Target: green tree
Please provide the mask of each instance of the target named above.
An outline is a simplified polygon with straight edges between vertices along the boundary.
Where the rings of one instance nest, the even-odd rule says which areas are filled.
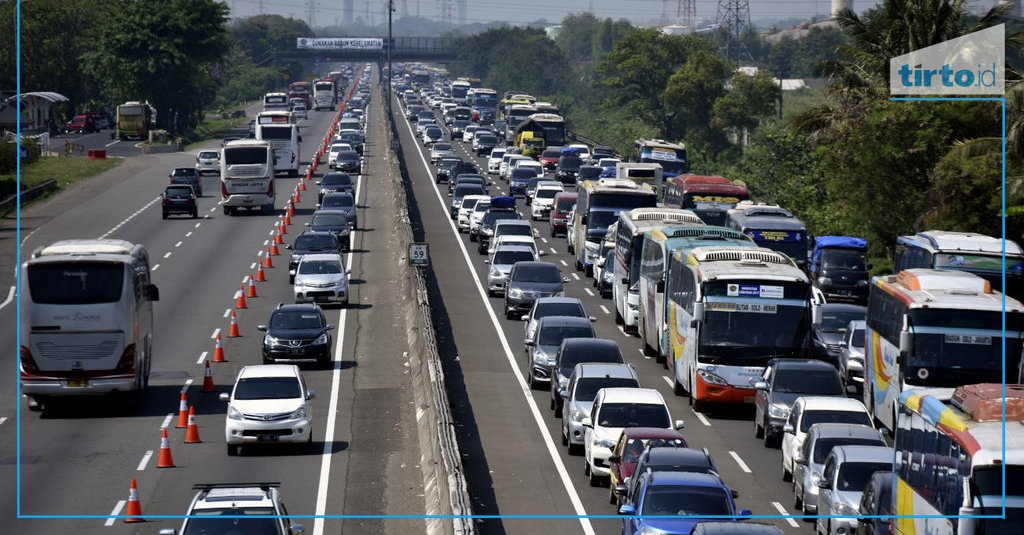
[[[565,86],[565,74],[568,69],[568,63],[561,49],[555,45],[542,30],[530,28],[504,28],[492,29],[466,39],[458,55],[467,69],[467,75],[481,78],[485,87],[512,88],[529,92],[537,97],[560,94]]]
[[[729,90],[713,104],[711,126],[728,130],[754,130],[763,119],[775,115],[777,105],[781,97],[781,89],[771,74],[762,71],[752,76],[741,73],[734,74],[730,81]]]
[[[674,139],[685,140],[688,145],[711,157],[721,151],[728,143],[721,128],[713,128],[711,123],[715,102],[726,94],[725,80],[734,72],[735,66],[725,60],[709,49],[693,50],[687,57],[686,61],[669,79],[661,96],[661,100],[667,112],[669,119],[663,132],[666,139]]]
[[[258,15],[234,21],[229,28],[231,39],[252,62],[257,67],[274,69],[278,71],[279,80],[276,88],[286,81],[302,79],[303,73],[303,62],[285,59],[284,55],[295,50],[297,38],[313,36],[314,34],[305,21],[274,15]]]
[[[593,59],[594,52],[593,41],[596,29],[601,22],[593,13],[586,12],[567,15],[562,21],[555,42],[571,62],[587,62]]]

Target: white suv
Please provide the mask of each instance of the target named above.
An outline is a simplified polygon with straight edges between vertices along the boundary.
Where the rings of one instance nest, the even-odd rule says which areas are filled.
[[[192,487],[198,491],[191,503],[179,533],[172,528],[160,529],[159,535],[169,535],[199,533],[210,535],[225,535],[233,533],[258,533],[272,535],[296,535],[305,532],[305,527],[300,524],[293,524],[286,518],[288,514],[278,490],[280,483],[274,482],[257,482],[252,483],[210,484],[197,484]]]
[[[220,400],[228,402],[225,430],[225,437],[228,455],[238,455],[243,444],[257,444],[286,442],[312,444],[312,407],[310,402],[315,396],[315,392],[307,389],[306,383],[298,367],[290,364],[246,365],[240,370],[231,393],[220,393]]]
[[[602,479],[610,476],[608,459],[623,429],[630,427],[649,427],[671,429],[681,429],[685,426],[682,420],[672,420],[670,412],[661,394],[656,389],[642,388],[617,387],[613,388],[602,388],[595,397],[589,417],[584,417],[581,423],[584,428],[585,473],[591,486],[598,486]]]
[[[532,197],[531,208],[531,217],[534,221],[545,218],[549,218],[553,205],[554,196],[564,191],[564,188],[560,185],[542,183],[537,188]]]
[[[346,267],[341,255],[334,253],[324,254],[304,254],[297,265],[294,280],[294,298],[296,303],[314,302],[320,304],[334,303],[343,306],[347,306],[349,299],[349,277],[350,271]]]
[[[213,150],[202,150],[197,154],[195,167],[197,174],[201,176],[206,173],[220,174],[220,155],[219,151]]]

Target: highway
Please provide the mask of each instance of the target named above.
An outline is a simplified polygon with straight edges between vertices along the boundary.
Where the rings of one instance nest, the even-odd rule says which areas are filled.
[[[190,153],[135,155],[116,169],[22,212],[20,243],[6,221],[0,239],[3,261],[0,321],[16,327],[16,301],[3,301],[13,280],[14,250],[28,256],[34,248],[65,238],[113,237],[146,244],[161,298],[156,304],[155,361],[146,403],[133,412],[112,401],[68,403],[40,413],[30,412],[16,396],[17,366],[6,366],[0,380],[0,478],[17,483],[0,492],[0,518],[8,519],[14,533],[149,534],[181,524],[171,517],[185,514],[195,482],[279,481],[290,513],[312,533],[424,533],[424,520],[393,517],[423,514],[425,495],[412,380],[408,368],[408,311],[413,305],[401,289],[408,281],[401,238],[405,224],[395,200],[402,186],[390,172],[384,104],[376,94],[370,112],[364,174],[359,180],[360,229],[353,233],[351,306],[327,310],[335,329],[335,368],[304,372],[314,391],[315,449],[306,453],[264,451],[228,458],[223,442],[224,406],[215,393],[202,393],[203,363],[212,357],[215,332],[226,333],[234,309],[242,337],[223,339],[227,362],[212,365],[217,392],[227,391],[241,365],[260,363],[258,323],[264,323],[273,304],[292,301],[286,273],[287,255],[277,256],[245,309],[238,309],[236,295],[266,253],[280,214],[223,216],[218,203],[216,178],[206,176],[199,220],[176,218],[162,221],[157,199],[171,167],[193,165]],[[484,289],[485,265],[466,235],[459,235],[447,215],[447,185],[435,185],[428,156],[393,101],[406,170],[414,238],[430,243],[431,267],[425,274],[466,476],[480,534],[563,533],[617,533],[620,527],[606,487],[590,487],[583,475],[583,456],[569,456],[559,439],[559,422],[548,407],[548,393],[527,388],[522,322],[503,319],[500,298],[488,298]],[[547,222],[535,222],[547,260],[558,264],[570,279],[566,294],[582,298],[600,336],[618,341],[628,362],[635,363],[643,385],[661,390],[675,418],[687,421],[683,432],[691,446],[709,448],[726,482],[739,493],[738,507],[777,517],[792,514],[792,485],[781,482],[780,453],[753,439],[752,409],[740,408],[710,415],[694,414],[684,398],[675,397],[663,368],[641,354],[639,340],[616,327],[612,302],[594,295],[589,279],[574,271],[563,238],[548,239]],[[196,408],[202,444],[183,444],[184,430],[174,428],[181,391]],[[319,111],[302,123],[304,166],[335,114]],[[146,523],[128,524],[109,516],[121,514],[131,478],[137,478]],[[309,181],[284,240],[291,241],[314,210],[316,186]],[[168,427],[176,468],[157,469],[155,457],[161,428]],[[790,519],[767,519],[790,533],[807,532],[812,524]],[[300,179],[276,180],[279,210]],[[16,351],[16,328],[0,331],[0,343]],[[393,518],[312,519],[314,515],[389,515]],[[19,515],[73,518],[14,518]],[[507,189],[498,180],[491,192]]]

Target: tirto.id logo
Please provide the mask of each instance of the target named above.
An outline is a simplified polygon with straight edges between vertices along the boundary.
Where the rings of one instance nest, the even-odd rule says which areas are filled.
[[[1005,42],[1004,25],[999,25],[890,59],[890,92],[895,95],[1004,95],[1005,77]]]

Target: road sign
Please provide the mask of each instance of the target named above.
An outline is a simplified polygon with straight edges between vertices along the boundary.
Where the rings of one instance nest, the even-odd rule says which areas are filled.
[[[411,266],[424,267],[429,265],[429,253],[428,244],[424,242],[415,242],[409,244],[409,263]]]

